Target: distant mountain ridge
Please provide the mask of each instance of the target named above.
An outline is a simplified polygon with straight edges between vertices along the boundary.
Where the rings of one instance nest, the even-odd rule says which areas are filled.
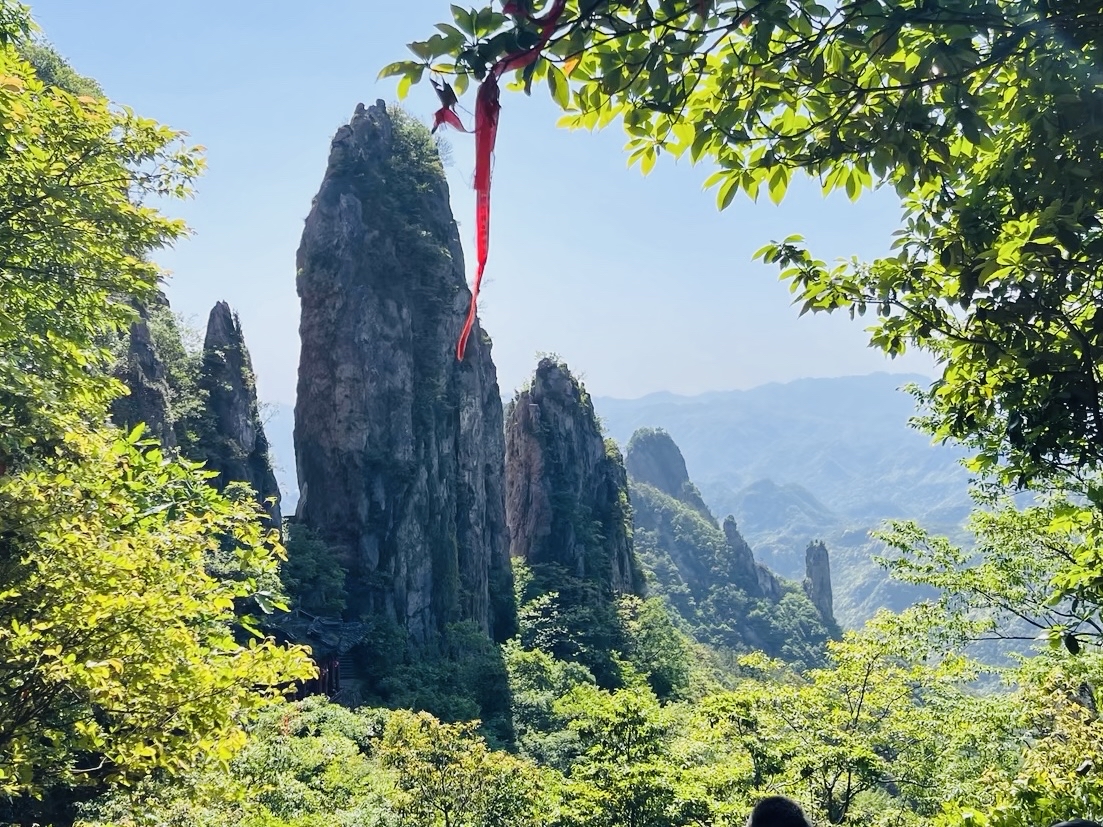
[[[922,375],[877,373],[869,375],[775,383],[743,391],[711,392],[689,397],[663,392],[632,400],[595,397],[595,404],[609,435],[624,445],[638,427],[664,428],[681,448],[688,470],[713,514],[733,514],[757,558],[784,577],[799,578],[804,567],[803,551],[811,539],[824,539],[831,548],[836,615],[844,625],[855,625],[881,606],[901,609],[919,596],[917,589],[890,582],[870,558],[881,549],[867,534],[887,518],[915,519],[936,530],[954,534],[970,509],[967,472],[958,462],[963,453],[950,447],[931,444],[929,437],[909,427],[908,420],[916,414],[913,397],[899,389],[911,382],[924,386],[931,381]]]
[[[968,476],[956,463],[960,455],[945,447],[931,445],[929,437],[908,427],[908,419],[916,413],[912,397],[899,389],[908,383],[927,384],[931,380],[920,375],[877,373],[867,375],[769,384],[745,391],[712,392],[690,397],[661,393],[634,400],[599,397],[594,400],[611,437],[625,442],[637,427],[664,427],[681,447],[691,474],[703,489],[719,481],[736,490],[760,479],[802,485],[829,508],[846,517],[878,517],[895,508],[900,516],[912,516],[917,499],[926,515],[943,507],[957,515]]]

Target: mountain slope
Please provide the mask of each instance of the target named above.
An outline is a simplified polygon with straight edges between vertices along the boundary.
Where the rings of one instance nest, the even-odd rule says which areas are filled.
[[[871,559],[880,549],[867,533],[888,518],[915,518],[937,531],[954,534],[970,508],[967,472],[958,464],[959,452],[931,443],[928,437],[909,428],[908,419],[915,414],[912,397],[898,389],[910,382],[926,384],[924,376],[883,374],[865,376],[802,380],[741,391],[709,393],[687,398],[664,393],[633,400],[598,398],[594,402],[610,435],[624,444],[638,427],[665,429],[681,448],[690,476],[697,482],[707,505],[716,514],[733,514],[759,560],[785,577],[798,578],[803,574],[805,548],[810,540],[822,539],[831,547],[836,617],[845,625],[856,625],[883,605],[899,610],[921,594],[913,588],[890,582]]]

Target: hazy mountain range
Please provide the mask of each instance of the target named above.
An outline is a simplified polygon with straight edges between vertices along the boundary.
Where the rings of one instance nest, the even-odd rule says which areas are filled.
[[[883,605],[899,610],[916,599],[917,590],[887,581],[882,570],[870,560],[881,548],[867,534],[887,518],[915,519],[938,531],[955,535],[969,510],[968,474],[958,462],[961,452],[931,442],[929,437],[910,428],[907,421],[915,414],[913,397],[899,389],[911,382],[925,386],[930,380],[923,376],[881,373],[863,376],[801,380],[740,391],[709,393],[691,397],[662,393],[635,400],[595,399],[608,433],[623,444],[637,427],[660,427],[670,433],[684,455],[689,473],[715,515],[733,514],[759,560],[785,576],[800,578],[804,565],[803,553],[809,539],[824,539],[831,552],[836,614],[844,624],[853,625]]]

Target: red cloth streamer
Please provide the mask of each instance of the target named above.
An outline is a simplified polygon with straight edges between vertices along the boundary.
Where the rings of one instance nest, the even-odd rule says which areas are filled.
[[[479,88],[476,99],[475,121],[476,162],[475,166],[477,269],[467,316],[457,343],[457,359],[463,361],[468,340],[476,319],[477,302],[489,251],[491,171],[500,111],[500,94],[498,82],[504,72],[523,68],[534,62],[550,39],[566,6],[566,0],[554,0],[546,14],[539,18],[524,15],[540,28],[540,37],[532,47],[505,56],[492,66]],[[443,105],[434,118],[434,129],[445,123],[466,132],[450,103],[442,98]],[[515,2],[506,3],[507,10],[515,14],[521,13]]]
[[[476,194],[476,245],[477,269],[467,316],[457,343],[457,359],[463,361],[467,342],[476,319],[477,301],[489,251],[490,201],[492,155],[495,146],[500,109],[498,84],[492,74],[480,85],[476,100],[475,125],[476,159],[474,186]]]
[[[447,82],[439,82],[435,79],[431,79],[431,83],[441,103],[441,107],[435,113],[431,132],[435,133],[438,128],[446,124],[462,132],[468,131],[463,125],[455,111],[455,107],[458,102],[455,92]]]
[[[441,126],[446,124],[452,127],[458,131],[465,132],[469,131],[463,125],[455,111],[449,108],[443,107],[434,114],[434,119],[431,132],[435,132]]]

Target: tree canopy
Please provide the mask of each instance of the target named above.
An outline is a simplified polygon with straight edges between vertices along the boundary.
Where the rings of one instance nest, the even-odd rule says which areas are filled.
[[[265,639],[247,613],[276,604],[279,535],[265,531],[252,499],[222,496],[207,484],[210,474],[144,440],[140,427],[127,435],[108,423],[108,403],[125,389],[109,375],[113,344],[134,318],[134,306],[154,297],[162,274],[150,254],[187,231],[146,202],[155,197],[184,197],[203,163],[197,149],[185,147],[179,133],[108,102],[50,49],[29,39],[33,27],[24,6],[0,2],[0,530],[0,818],[21,822],[65,822],[78,788],[97,790],[160,770],[173,774],[207,760],[224,760],[240,747],[251,711],[280,698],[292,682],[307,678],[313,670],[303,651]]]
[[[108,403],[123,389],[109,377],[111,346],[161,278],[151,256],[186,230],[145,203],[153,195],[186,195],[202,161],[174,132],[109,103],[46,48],[33,45],[25,9],[0,1],[0,342],[0,820],[68,823],[38,800],[115,787],[84,810],[85,823],[240,825],[389,824],[679,827],[692,824],[741,825],[754,798],[785,790],[825,823],[1018,827],[1078,816],[1103,818],[1102,729],[1093,687],[1102,683],[1103,555],[1096,383],[1099,234],[1098,39],[1103,17],[1094,5],[1054,0],[1036,6],[989,0],[859,0],[824,7],[808,0],[551,0],[539,8],[512,0],[503,13],[457,8],[436,37],[412,47],[419,60],[388,67],[408,85],[429,70],[454,77],[454,90],[515,70],[519,86],[546,81],[569,126],[604,126],[619,117],[629,132],[631,156],[646,172],[664,152],[710,162],[721,207],[741,192],[780,199],[798,170],[854,197],[872,186],[893,185],[903,198],[904,224],[896,252],[875,262],[827,267],[792,238],[766,248],[807,310],[878,310],[872,341],[892,353],[916,344],[941,358],[945,374],[926,397],[931,432],[977,446],[973,467],[1003,482],[1055,486],[1076,495],[976,516],[977,548],[964,551],[903,522],[889,528],[897,574],[945,590],[942,603],[875,620],[831,643],[816,668],[801,671],[757,653],[715,671],[707,650],[690,642],[661,598],[628,598],[592,612],[584,585],[566,576],[543,592],[519,569],[520,633],[500,650],[474,625],[452,625],[432,659],[412,652],[399,626],[374,628],[364,654],[395,662],[378,693],[407,706],[446,708],[448,722],[419,711],[341,710],[321,698],[265,710],[311,669],[303,651],[266,640],[248,611],[280,604],[275,582],[282,549],[249,496],[216,493],[203,469],[108,421]],[[1007,617],[1042,629],[1056,646],[1005,669],[1005,693],[975,693],[982,670],[960,652],[969,633],[999,630]],[[339,609],[345,597],[329,550],[297,535],[307,557],[285,576],[305,606]],[[488,697],[479,705],[462,692],[475,685]],[[480,707],[497,716],[480,727]]]
[[[287,682],[310,674],[301,652],[275,646],[272,641],[235,638],[235,601],[257,594],[265,577],[274,578],[276,561],[255,508],[222,497],[206,483],[205,473],[139,443],[140,430],[130,435],[71,430],[57,456],[18,475],[0,479],[0,512],[4,527],[0,558],[0,796],[137,778],[155,768],[180,769],[203,757],[227,758],[242,743],[244,714],[280,696]],[[231,579],[205,572],[220,555]]]
[[[148,251],[180,237],[186,231],[183,222],[166,217],[144,202],[154,196],[185,196],[203,163],[196,151],[183,145],[179,133],[94,96],[74,94],[44,81],[20,51],[29,22],[5,4],[5,15],[15,15],[4,26],[0,59],[0,120],[5,142],[4,162],[0,170],[0,468],[17,466],[31,453],[58,437],[59,424],[77,413],[85,419],[104,414],[106,401],[122,389],[108,375],[110,337],[127,327],[133,316],[131,301],[148,299],[156,288],[161,271],[148,257]]]
[[[826,5],[812,0],[573,0],[535,5],[527,0],[469,10],[458,6],[432,37],[409,45],[417,59],[390,64],[381,74],[401,76],[399,91],[430,73],[448,79],[459,94],[505,59],[521,89],[545,82],[568,127],[601,128],[619,119],[628,135],[629,159],[647,173],[662,154],[707,162],[721,209],[740,192],[780,200],[797,171],[818,178],[825,193],[841,188],[852,198],[881,185],[893,186],[903,200],[903,222],[893,252],[875,261],[830,265],[817,259],[795,237],[764,247],[759,255],[780,265],[803,311],[875,312],[870,343],[894,355],[913,345],[934,353],[944,373],[925,397],[934,433],[976,445],[976,469],[1000,467],[1006,481],[1023,484],[1059,475],[1090,476],[1102,462],[1100,370],[1103,327],[1096,314],[1103,288],[1096,265],[1103,249],[1097,210],[1103,178],[1103,98],[1099,85],[1103,18],[1096,3],[1000,0],[854,0]]]
[[[825,194],[842,189],[851,199],[878,187],[892,187],[901,199],[901,224],[890,252],[872,261],[822,262],[795,236],[763,245],[756,256],[779,266],[801,312],[839,312],[871,317],[870,344],[894,356],[913,346],[932,354],[942,371],[931,387],[915,390],[924,410],[919,425],[937,438],[971,447],[970,470],[995,486],[1057,490],[1093,507],[1065,509],[1052,530],[1072,544],[1070,561],[1048,583],[1052,600],[1071,598],[1094,611],[1103,603],[1100,520],[1103,497],[1103,285],[1099,263],[1103,258],[1103,90],[1100,71],[1103,15],[1097,4],[1059,0],[850,0],[827,5],[811,0],[552,0],[539,4],[525,1],[468,10],[457,5],[431,38],[408,45],[417,59],[387,65],[380,74],[400,77],[399,92],[427,74],[461,94],[473,79],[487,86],[508,70],[520,90],[545,82],[568,128],[602,128],[618,120],[628,135],[629,161],[647,173],[662,155],[705,163],[721,209],[740,193],[780,201],[796,173],[818,179]]]

